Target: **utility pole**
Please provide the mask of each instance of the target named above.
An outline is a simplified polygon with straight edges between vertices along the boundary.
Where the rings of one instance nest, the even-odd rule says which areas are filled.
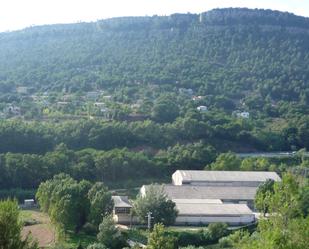
[[[148,226],[149,231],[151,228],[151,219],[153,219],[152,215],[151,217],[152,213],[153,212],[148,212],[146,218],[147,216]]]

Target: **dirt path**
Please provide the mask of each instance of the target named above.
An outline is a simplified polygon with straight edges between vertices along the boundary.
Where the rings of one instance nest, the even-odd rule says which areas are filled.
[[[36,221],[40,224],[31,225],[29,226],[25,226],[22,231],[22,234],[23,238],[25,238],[30,232],[32,237],[38,241],[40,249],[51,245],[54,244],[55,240],[55,232],[53,227],[48,216],[45,214],[39,211],[29,210],[25,210],[27,211],[22,211],[22,219],[27,220],[27,219],[31,219]]]

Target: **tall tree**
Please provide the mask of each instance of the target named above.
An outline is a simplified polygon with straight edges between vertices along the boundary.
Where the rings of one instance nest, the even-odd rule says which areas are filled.
[[[175,238],[168,236],[165,233],[164,225],[160,223],[156,224],[155,225],[152,232],[150,234],[148,240],[147,249],[175,249],[176,247],[175,242]]]
[[[108,190],[106,186],[101,182],[96,182],[89,191],[88,193],[88,197],[90,201],[90,206],[89,221],[94,225],[98,226],[102,220],[102,216],[103,217],[110,214],[113,208],[113,202],[111,198],[111,194]]]
[[[0,201],[0,249],[37,249],[38,247],[36,242],[32,242],[29,237],[22,241],[21,235],[22,225],[19,220],[19,210],[17,202],[10,200]]]
[[[97,238],[99,242],[107,247],[107,248],[112,249],[118,249],[123,247],[127,244],[126,243],[120,231],[116,228],[115,223],[112,217],[110,216],[105,216],[102,222],[99,226],[99,233],[97,234]]]
[[[145,196],[139,195],[134,203],[134,209],[140,220],[145,223],[147,222],[147,213],[150,212],[153,218],[153,223],[162,223],[165,225],[170,225],[174,223],[178,212],[173,201],[169,200],[163,190],[163,187],[158,185],[152,185],[147,188]]]

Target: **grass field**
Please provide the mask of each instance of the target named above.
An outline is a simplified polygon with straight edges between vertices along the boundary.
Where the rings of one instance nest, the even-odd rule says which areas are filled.
[[[22,210],[21,213],[20,218],[23,223],[28,223],[29,225],[23,227],[22,234],[23,237],[26,237],[29,233],[36,240],[38,241],[39,245],[41,248],[45,248],[52,245],[56,242],[56,232],[47,215],[43,213],[38,210]]]
[[[22,222],[33,223],[33,225],[24,226],[22,232],[22,236],[25,237],[30,232],[34,239],[38,240],[40,248],[47,248],[53,245],[57,242],[56,239],[56,232],[54,227],[51,223],[48,215],[38,210],[22,210],[20,214],[20,218]],[[80,234],[67,233],[64,237],[64,241],[60,243],[67,248],[77,248],[80,242],[85,249],[91,243],[95,242],[96,238],[95,236],[90,236],[82,233]]]

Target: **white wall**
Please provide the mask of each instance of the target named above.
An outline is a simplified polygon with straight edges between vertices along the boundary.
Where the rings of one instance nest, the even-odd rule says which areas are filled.
[[[183,179],[179,171],[177,170],[172,176],[172,181],[173,185],[182,185],[182,181]]]
[[[178,216],[176,219],[175,225],[186,225],[184,224],[193,225],[206,224],[218,222],[222,222],[226,223],[230,225],[237,225],[248,224],[254,222],[255,218],[253,214],[251,215],[239,216],[235,217],[231,216],[227,217],[222,216],[214,217],[216,216],[211,217],[195,216]]]

